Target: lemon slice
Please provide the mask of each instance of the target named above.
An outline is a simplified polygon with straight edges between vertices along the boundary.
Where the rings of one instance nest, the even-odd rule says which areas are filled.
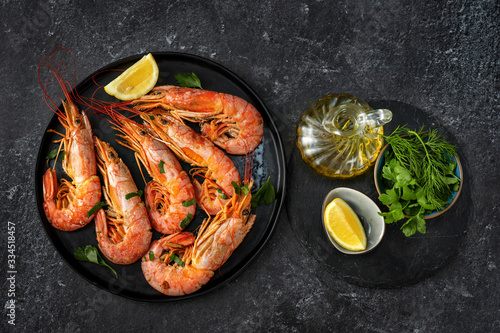
[[[339,198],[336,198],[326,206],[324,217],[325,226],[330,236],[341,246],[346,249],[353,251],[358,251],[365,250],[367,242],[365,231],[357,215],[345,201]]]
[[[155,86],[158,79],[159,73],[158,67],[154,58],[151,53],[142,58],[126,70],[104,88],[107,93],[121,100],[131,100],[136,99],[146,94]]]

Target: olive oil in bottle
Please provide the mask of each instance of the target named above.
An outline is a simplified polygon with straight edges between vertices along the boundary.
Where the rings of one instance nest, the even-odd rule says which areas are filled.
[[[392,120],[392,112],[386,109],[372,110],[367,103],[360,99],[347,94],[328,95],[318,101],[303,114],[301,122],[297,129],[297,146],[304,161],[319,174],[333,178],[350,178],[364,173],[375,161],[383,145],[383,138],[379,135],[383,133],[383,125]]]

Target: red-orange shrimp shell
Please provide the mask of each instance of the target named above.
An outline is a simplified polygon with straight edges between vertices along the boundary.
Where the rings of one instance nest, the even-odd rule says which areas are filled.
[[[167,114],[156,111],[150,114],[145,114],[141,116],[145,122],[151,126],[156,133],[171,149],[179,158],[198,168],[192,169],[192,174],[201,176],[206,179],[201,184],[197,179],[193,178],[193,184],[195,191],[198,204],[210,215],[215,215],[234,193],[233,181],[238,185],[241,181],[240,175],[233,162],[227,157],[223,151],[213,145],[213,143],[177,119]]]
[[[148,251],[152,236],[151,227],[145,205],[137,194],[138,190],[136,185],[128,168],[118,156],[115,150],[107,143],[95,138],[98,160],[98,165],[104,179],[103,191],[108,205],[106,212],[101,208],[95,217],[98,245],[103,254],[111,261],[117,264],[127,265],[133,263],[139,259]],[[127,197],[135,193],[135,196]]]
[[[96,162],[91,125],[85,113],[79,111],[75,103],[76,93],[68,90],[69,84],[63,77],[63,72],[68,73],[69,71],[64,61],[59,61],[59,56],[68,55],[75,67],[74,61],[68,49],[58,46],[39,63],[38,70],[38,77],[40,86],[43,92],[46,104],[56,113],[61,124],[65,129],[64,135],[53,130],[48,130],[61,135],[62,139],[55,142],[61,142],[65,154],[62,164],[64,172],[70,177],[71,181],[64,179],[58,184],[56,173],[54,169],[48,169],[43,177],[43,193],[44,199],[43,208],[48,221],[57,229],[65,231],[71,231],[79,229],[86,225],[92,220],[93,216],[87,216],[89,211],[100,201],[101,197],[100,181],[96,174]],[[66,100],[62,101],[64,112],[58,108],[47,92],[47,86],[49,80],[42,84],[41,71],[44,67],[52,74],[51,78],[55,78],[63,91]]]
[[[205,220],[200,229],[200,231],[195,243],[195,249],[192,256],[192,264],[198,268],[208,270],[216,270],[224,264],[234,251],[242,242],[253,226],[257,215],[250,214],[251,206],[251,188],[253,184],[252,181],[247,185],[249,189],[247,195],[234,195],[231,199],[215,217]]]
[[[86,225],[92,220],[93,216],[87,216],[88,212],[101,200],[101,190],[100,181],[96,173],[96,162],[90,122],[84,113],[80,113],[74,104],[64,101],[65,116],[59,116],[60,123],[66,128],[66,133],[61,140],[64,147],[65,155],[62,165],[65,172],[72,180],[71,182],[63,178],[59,186],[56,173],[53,169],[48,169],[43,177],[43,187],[44,201],[43,206],[47,219],[55,228],[65,231],[74,231]]]
[[[223,265],[242,242],[254,224],[256,217],[250,213],[251,203],[251,188],[254,182],[250,181],[247,185],[248,190],[246,194],[235,195],[224,205],[222,210],[214,217],[205,219],[199,229],[196,238],[190,233],[184,232],[170,235],[152,243],[149,253],[143,259],[141,265],[145,278],[153,288],[169,296],[178,296],[192,293],[198,290],[210,280],[216,270]],[[176,261],[173,255],[178,256]]]
[[[166,85],[155,87],[151,93],[131,102],[137,109],[144,110],[160,107],[169,111],[172,115],[190,121],[201,122],[201,133],[218,146],[231,154],[243,155],[253,151],[261,143],[264,132],[264,123],[261,115],[255,107],[245,100],[237,96],[206,90]]]
[[[144,275],[147,281],[153,288],[162,293],[169,296],[179,296],[193,293],[198,290],[210,280],[214,272],[196,268],[189,263],[189,251],[192,250],[192,245],[187,247],[188,254],[179,256],[183,260],[184,266],[170,262],[168,255],[165,260],[162,256],[165,249],[161,241],[152,241],[152,243],[148,253],[144,257],[141,263],[141,267]]]
[[[133,150],[148,172],[153,179],[145,188],[145,200],[150,216],[151,225],[157,231],[164,234],[170,234],[178,232],[185,228],[193,218],[196,209],[195,192],[190,179],[171,150],[162,142],[155,139],[149,129],[122,116],[114,115],[118,124],[116,128],[123,134],[118,135],[125,140],[119,143]]]

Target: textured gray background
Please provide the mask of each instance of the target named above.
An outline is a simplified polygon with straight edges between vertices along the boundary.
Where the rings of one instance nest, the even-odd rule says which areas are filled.
[[[1,259],[2,270],[6,272],[7,244],[6,221],[16,222],[17,267],[16,292],[16,327],[8,325],[4,309],[0,330],[81,332],[96,331],[153,331],[162,326],[168,331],[256,331],[467,332],[500,331],[499,225],[500,178],[498,173],[499,133],[499,77],[500,7],[497,1],[455,1],[424,3],[420,1],[156,1],[62,1],[20,2],[1,0],[0,5],[0,91],[1,101],[0,144]],[[43,230],[35,205],[33,172],[40,139],[52,114],[43,101],[36,75],[37,63],[59,43],[72,49],[78,65],[78,78],[82,79],[100,67],[123,57],[150,51],[180,51],[212,59],[236,73],[256,91],[276,119],[289,157],[294,146],[294,129],[301,113],[317,99],[328,93],[350,93],[366,99],[394,100],[410,104],[436,117],[457,139],[460,151],[468,161],[471,178],[473,215],[461,252],[451,263],[431,277],[409,287],[387,290],[361,288],[332,277],[302,249],[291,229],[284,209],[270,239],[259,256],[233,281],[212,293],[181,302],[161,304],[140,303],[114,296],[87,283],[62,261]],[[7,297],[6,273],[2,273],[0,296],[3,305]]]

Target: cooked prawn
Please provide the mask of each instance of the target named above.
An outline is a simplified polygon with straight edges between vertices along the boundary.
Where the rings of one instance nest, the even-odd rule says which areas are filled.
[[[159,107],[165,109],[178,118],[201,123],[201,133],[208,138],[218,146],[231,154],[243,155],[252,152],[260,143],[263,137],[264,127],[262,116],[254,106],[243,99],[233,95],[205,90],[168,85],[155,87],[150,94],[144,96],[132,102],[138,110],[147,110]]]
[[[140,197],[136,195],[129,198],[127,196],[139,192],[128,168],[109,144],[94,137],[97,153],[98,167],[104,179],[103,191],[108,207],[106,212],[101,207],[95,218],[98,245],[103,254],[111,261],[117,264],[127,265],[133,263],[139,259],[148,251],[152,236],[151,227],[146,208]]]
[[[176,296],[189,294],[198,290],[210,280],[216,270],[222,266],[241,243],[252,227],[256,218],[254,214],[250,214],[251,204],[251,191],[252,181],[247,185],[248,192],[242,196],[234,195],[231,199],[215,217],[205,219],[195,240],[191,233],[185,232],[168,236],[158,241],[153,241],[148,255],[144,256],[141,266],[146,279],[153,288],[169,296]]]
[[[169,148],[162,142],[154,138],[154,134],[147,128],[119,114],[114,114],[115,128],[121,132],[120,137],[125,140],[117,142],[134,151],[137,157],[142,163],[153,180],[146,185],[145,192],[145,201],[149,213],[151,224],[156,231],[165,234],[171,234],[183,230],[191,221],[195,213],[196,205],[195,192],[189,176],[182,168],[178,160]]]
[[[240,196],[234,195],[231,199],[216,216],[205,220],[200,229],[199,234],[194,245],[192,260],[192,265],[200,269],[209,270],[215,270],[222,266],[241,243],[248,233],[254,224],[257,215],[250,213],[251,209],[251,188],[254,182],[252,181],[247,184],[248,193]]]
[[[39,77],[41,67],[47,67],[60,84],[66,99],[62,101],[64,112],[60,110],[50,98],[44,85],[39,81],[46,103],[58,116],[60,122],[65,129],[64,134],[49,130],[61,135],[59,151],[64,148],[65,156],[62,163],[63,171],[73,180],[62,179],[59,186],[55,169],[50,167],[43,176],[43,193],[44,199],[43,208],[48,221],[57,229],[65,231],[71,231],[81,228],[89,223],[94,215],[88,216],[88,212],[101,200],[101,188],[99,178],[96,174],[96,162],[91,125],[85,113],[80,113],[68,89],[68,84],[62,77],[61,68],[55,65],[54,54],[61,50],[57,48],[52,53],[41,61],[38,68]]]
[[[192,180],[198,204],[210,215],[215,215],[234,193],[234,189],[232,182],[239,184],[241,181],[240,175],[233,162],[227,157],[223,151],[213,145],[213,143],[173,116],[172,116],[157,110],[150,113],[141,115],[144,120],[179,158],[187,162],[196,167],[191,170],[192,175],[198,175],[206,179],[201,183],[195,178]]]
[[[194,236],[191,233],[183,232],[170,235],[158,241],[153,241],[148,254],[144,256],[141,266],[144,275],[147,281],[153,288],[162,293],[169,296],[179,296],[192,293],[198,290],[210,280],[214,271],[199,269],[190,264],[189,258],[193,249]],[[174,263],[170,265],[173,255],[180,259],[182,264]]]

